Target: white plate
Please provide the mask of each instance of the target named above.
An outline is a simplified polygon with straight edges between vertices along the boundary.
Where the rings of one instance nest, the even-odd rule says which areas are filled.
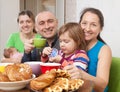
[[[34,78],[35,78],[35,75],[33,74],[32,78],[27,80],[22,81],[8,82],[0,82],[0,90],[8,91],[12,91],[19,90],[23,88],[28,84],[29,84],[30,81]]]

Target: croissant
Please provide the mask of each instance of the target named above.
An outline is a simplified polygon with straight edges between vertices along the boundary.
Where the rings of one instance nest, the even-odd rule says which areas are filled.
[[[34,79],[30,82],[30,86],[32,90],[40,90],[46,87],[52,83],[56,76],[56,70],[52,70],[48,72],[44,74],[43,74],[38,77]]]
[[[0,71],[0,82],[6,82],[10,81],[8,77],[4,74],[3,75]]]
[[[36,91],[41,90],[43,91],[41,92],[65,92],[63,91],[67,92],[71,91],[72,92],[78,90],[80,86],[81,87],[84,83],[85,82],[81,79],[71,79],[70,75],[67,71],[63,70],[58,70],[60,69],[56,70],[52,69],[53,70],[49,70],[51,71],[46,73],[47,74],[43,74],[36,78],[31,81],[30,84],[31,89]]]
[[[8,65],[5,67],[5,71],[4,74],[7,75],[10,81],[20,81],[30,79],[32,75],[32,71],[31,67],[27,64],[11,64],[13,65]]]

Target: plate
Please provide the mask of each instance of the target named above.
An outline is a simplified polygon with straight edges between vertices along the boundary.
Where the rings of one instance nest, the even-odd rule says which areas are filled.
[[[8,82],[0,82],[0,90],[9,91],[14,91],[19,90],[25,87],[26,87],[27,83],[28,85],[30,81],[34,78],[35,78],[35,75],[33,74],[31,79],[26,80],[22,81]]]

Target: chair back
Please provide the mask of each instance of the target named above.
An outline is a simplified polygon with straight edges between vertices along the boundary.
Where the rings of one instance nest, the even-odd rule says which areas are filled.
[[[114,57],[113,56],[112,61],[110,72],[110,77],[108,86],[109,88],[108,92],[120,92],[120,58],[116,57]]]

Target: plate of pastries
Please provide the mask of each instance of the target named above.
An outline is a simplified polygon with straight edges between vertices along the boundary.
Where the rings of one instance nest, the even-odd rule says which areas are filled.
[[[31,80],[35,78],[35,76],[32,72],[32,70],[30,66],[31,65],[26,64],[22,64],[22,63],[17,64],[13,63],[14,64],[9,64],[5,66],[4,71],[5,72],[0,72],[0,90],[11,91],[13,91],[21,89],[25,87],[26,87],[26,85],[30,83]]]
[[[53,69],[49,71],[43,74],[42,74],[39,76],[35,78],[30,81],[30,86],[31,90],[35,91],[36,92],[73,92],[79,89],[84,83],[85,82],[81,79],[73,79],[71,78],[69,73],[65,70],[58,69],[56,70],[57,69]]]

